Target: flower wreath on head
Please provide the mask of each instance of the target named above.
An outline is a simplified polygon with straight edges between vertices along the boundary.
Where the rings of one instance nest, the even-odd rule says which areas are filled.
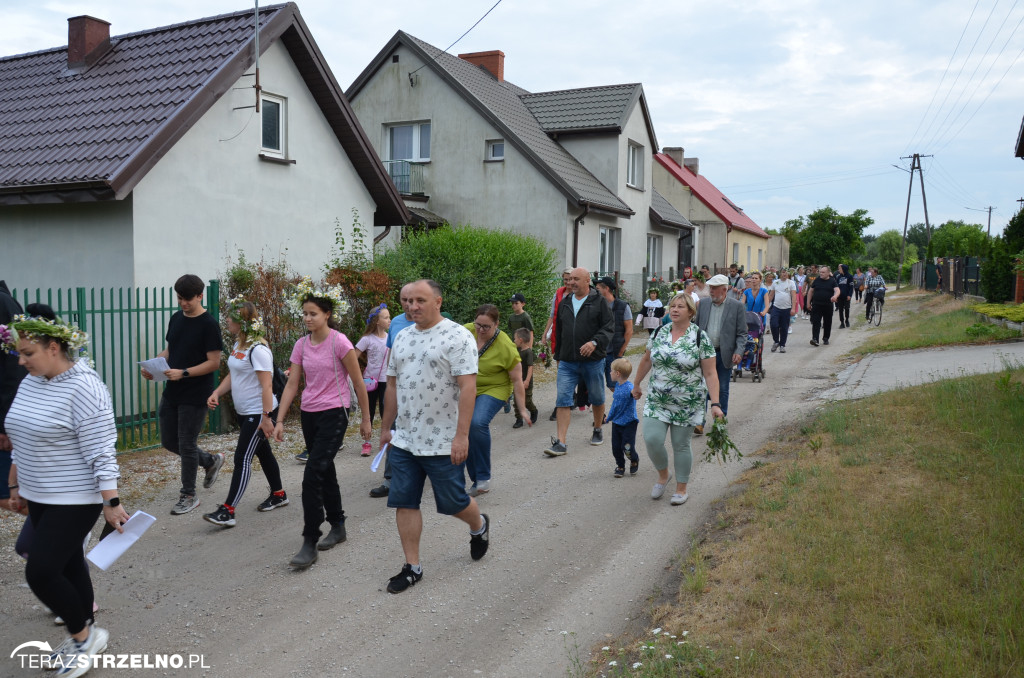
[[[0,349],[13,355],[17,355],[16,347],[20,339],[24,338],[30,341],[36,341],[42,337],[52,338],[67,344],[70,359],[88,358],[88,334],[82,331],[75,324],[22,314],[14,316],[10,323],[6,325],[0,325]]]
[[[302,318],[302,307],[304,303],[313,299],[323,299],[330,303],[332,310],[332,316],[337,320],[350,311],[350,304],[345,298],[341,286],[335,286],[318,288],[313,285],[312,279],[308,276],[304,276],[302,280],[294,286],[291,292],[285,291],[283,293],[287,308],[297,318]]]
[[[366,323],[368,327],[372,322],[375,317],[378,316],[381,311],[387,309],[386,303],[382,302],[380,305],[371,310],[369,314]]]
[[[241,314],[241,309],[247,301],[242,294],[228,301],[228,315],[234,322],[238,323],[245,335],[247,340],[250,344],[254,344],[260,339],[265,338],[267,330],[261,315],[257,313],[255,317],[250,321],[245,319]]]

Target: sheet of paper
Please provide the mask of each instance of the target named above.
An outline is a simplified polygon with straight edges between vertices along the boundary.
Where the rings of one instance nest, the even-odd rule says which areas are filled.
[[[156,521],[155,517],[138,510],[127,522],[122,525],[124,533],[113,532],[99,542],[87,555],[87,559],[102,570],[106,570],[118,560],[149,528]]]
[[[147,360],[138,362],[141,367],[151,374],[154,382],[158,382],[168,380],[164,372],[170,369],[165,357],[157,357]]]
[[[374,458],[371,464],[371,471],[375,473],[378,469],[383,459],[389,444],[385,444]]]

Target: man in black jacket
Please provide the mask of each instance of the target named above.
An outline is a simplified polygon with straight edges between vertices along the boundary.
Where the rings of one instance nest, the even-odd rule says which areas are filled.
[[[8,472],[10,468],[12,447],[4,428],[4,421],[23,377],[27,374],[24,368],[20,366],[18,356],[0,350],[0,482],[0,505],[6,506],[6,502],[9,498],[9,492],[7,488]],[[20,315],[24,311],[10,293],[5,281],[0,280],[0,325],[7,325],[15,315]]]
[[[612,309],[590,285],[590,274],[585,268],[574,268],[569,283],[572,293],[565,296],[560,303],[554,328],[557,350],[555,357],[559,362],[557,381],[557,438],[552,438],[552,443],[544,452],[549,456],[561,456],[567,453],[566,438],[570,421],[570,408],[574,405],[573,394],[578,384],[585,383],[593,409],[594,427],[590,443],[597,446],[603,443],[602,427],[605,409],[604,405],[605,395],[603,380],[604,359],[614,333]]]

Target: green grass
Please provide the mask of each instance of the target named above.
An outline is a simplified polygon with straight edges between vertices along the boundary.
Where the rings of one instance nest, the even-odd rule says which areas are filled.
[[[637,638],[615,639],[607,650],[595,648],[585,675],[601,676],[1006,676],[1024,673],[1024,455],[1020,439],[1024,424],[1024,368],[1009,368],[1002,373],[951,380],[829,406],[787,449],[775,442],[776,460],[744,473],[745,491],[731,499],[706,529],[699,551],[694,547],[680,565],[679,599],[652,611],[654,631]],[[694,583],[696,561],[706,569],[700,589]],[[840,442],[846,429],[855,431],[856,443]],[[807,433],[821,441],[812,451]]]
[[[976,304],[971,306],[971,310],[987,315],[994,318],[1004,318],[1012,322],[1024,322],[1024,304],[1015,305],[993,304]]]
[[[887,300],[882,327],[869,330],[875,333],[869,340],[850,352],[856,355],[864,355],[877,352],[962,344],[975,344],[1009,340],[1021,336],[1021,332],[997,326],[978,323],[978,316],[965,303],[947,296],[916,295]],[[907,311],[903,317],[893,322],[885,322],[893,319],[895,309]]]

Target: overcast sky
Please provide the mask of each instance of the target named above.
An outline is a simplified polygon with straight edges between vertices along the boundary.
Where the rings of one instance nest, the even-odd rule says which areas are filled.
[[[503,0],[451,53],[500,49],[506,54],[505,78],[532,92],[631,82],[642,82],[660,146],[684,146],[687,156],[700,158],[700,171],[765,229],[828,205],[844,213],[863,207],[876,222],[870,232],[902,227],[910,175],[891,166],[913,152],[935,155],[923,160],[930,221],[934,225],[953,218],[985,225],[988,214],[967,209],[993,206],[992,231],[998,234],[1024,198],[1024,161],[1012,157],[1024,110],[1024,3],[1008,0],[862,0],[853,4],[824,0],[718,0],[698,3],[673,0]],[[305,0],[297,4],[340,83],[345,89],[399,28],[444,49],[493,6],[496,0],[438,0],[396,3]],[[253,7],[240,0],[74,0],[48,1],[0,0],[0,54],[9,55],[66,45],[68,17],[87,14],[109,21],[115,35]],[[925,221],[916,179],[909,223]]]

